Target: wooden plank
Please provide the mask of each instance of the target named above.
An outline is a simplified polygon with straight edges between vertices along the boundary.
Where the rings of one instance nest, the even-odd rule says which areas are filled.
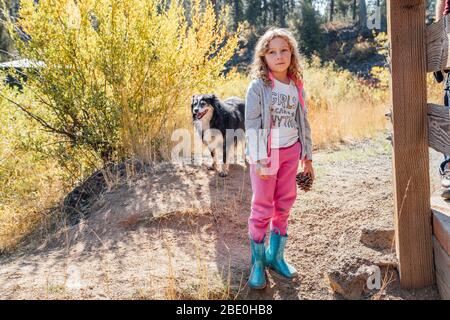
[[[449,38],[448,34],[449,32],[449,18],[448,14],[438,21],[426,27],[426,41],[427,63],[427,72],[431,72],[444,69],[450,66],[449,45]]]
[[[428,104],[428,127],[429,129],[428,134],[429,146],[441,153],[450,154],[450,108],[445,107],[440,105],[432,104]]]
[[[425,0],[388,0],[387,4],[388,12],[388,33],[390,42],[391,72],[390,80],[393,130],[393,160],[394,204],[395,210],[394,219],[396,238],[396,249],[399,262],[399,270],[401,287],[407,289],[424,287],[434,283],[434,272],[430,196],[429,160],[428,147],[428,129],[426,95],[426,59],[425,36]]]
[[[446,121],[450,121],[450,107],[446,107],[442,105],[432,104],[434,103],[429,103],[427,112],[428,114],[433,116],[442,118],[446,120]]]
[[[438,193],[437,193],[431,196],[431,207],[433,214],[433,232],[434,236],[441,245],[445,252],[450,256],[450,202],[443,199]]]
[[[435,262],[436,272],[436,280],[439,293],[442,299],[446,300],[450,300],[450,256],[444,251],[442,247],[437,240],[433,237],[434,258]]]

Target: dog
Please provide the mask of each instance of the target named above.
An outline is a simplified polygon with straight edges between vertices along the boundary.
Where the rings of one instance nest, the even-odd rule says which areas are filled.
[[[208,169],[218,171],[220,177],[226,177],[228,174],[231,157],[234,153],[232,149],[240,142],[245,143],[245,104],[244,100],[238,97],[230,97],[222,101],[214,94],[200,94],[198,95],[193,95],[192,100],[191,109],[194,127],[201,138],[203,143],[207,145],[213,159],[213,165],[208,167]],[[233,136],[233,143],[226,143],[227,139],[227,129],[233,129],[235,134],[239,128],[242,130]],[[221,132],[215,136],[213,142],[211,134]]]

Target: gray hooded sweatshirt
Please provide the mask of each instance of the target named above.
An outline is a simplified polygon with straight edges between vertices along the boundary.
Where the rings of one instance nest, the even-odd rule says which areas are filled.
[[[261,79],[253,79],[247,89],[245,104],[245,113],[246,147],[245,151],[250,163],[254,163],[259,160],[269,159],[270,151],[268,143],[271,132],[270,122],[270,106],[272,94],[273,80],[271,76],[272,86],[268,85]],[[298,124],[298,134],[302,146],[301,155],[301,160],[312,160],[312,146],[311,131],[307,116],[308,110],[306,104],[306,97],[304,89],[296,82],[297,87],[301,92],[301,96],[297,105],[296,118]],[[301,107],[301,100],[303,100],[303,106]]]

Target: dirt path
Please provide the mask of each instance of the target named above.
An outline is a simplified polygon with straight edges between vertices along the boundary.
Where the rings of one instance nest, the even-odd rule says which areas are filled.
[[[229,178],[223,179],[204,167],[181,167],[165,166],[156,174],[149,172],[100,196],[93,207],[91,215],[79,224],[61,231],[45,243],[30,245],[14,255],[0,256],[0,299],[71,299],[75,298],[90,299],[223,298],[262,299],[340,299],[332,293],[324,276],[330,268],[350,259],[395,259],[389,250],[378,250],[367,247],[360,242],[361,228],[366,226],[392,229],[392,208],[391,144],[381,136],[376,139],[350,144],[336,150],[316,151],[314,160],[317,178],[312,192],[299,194],[290,218],[287,257],[300,273],[298,280],[288,281],[270,272],[268,288],[260,292],[250,291],[245,285],[249,270],[249,245],[247,235],[247,223],[251,194],[248,174],[242,166],[232,166]],[[399,289],[398,280],[394,271],[392,281],[382,293],[382,299],[438,299],[436,288],[432,287],[417,291],[403,291]],[[433,192],[439,182],[436,168],[441,156],[431,150],[430,172]],[[363,298],[373,298],[373,292]]]

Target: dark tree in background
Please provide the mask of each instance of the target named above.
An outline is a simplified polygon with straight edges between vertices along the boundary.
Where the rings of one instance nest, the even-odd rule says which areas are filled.
[[[367,10],[366,1],[364,0],[359,0],[359,21],[358,23],[360,28],[364,28],[363,29],[367,27]]]
[[[279,23],[280,21],[280,26],[284,28],[286,27],[286,16],[285,5],[285,1],[283,0],[281,1],[279,1],[279,8],[280,18]]]
[[[243,20],[241,18],[242,16],[242,5],[241,0],[233,0],[233,14],[234,24],[234,28],[237,29],[238,23]]]
[[[297,32],[299,39],[299,44],[302,49],[303,53],[309,58],[314,52],[318,53],[323,49],[324,45],[324,41],[323,32],[320,26],[320,18],[318,13],[313,6],[313,0],[303,0],[301,7],[301,19],[299,25],[298,23]]]
[[[264,9],[263,6],[265,1],[257,0],[248,0],[247,3],[247,7],[245,8],[245,12],[244,16],[246,21],[247,21],[252,25],[264,25],[265,16],[263,14]]]
[[[330,6],[329,21],[333,21],[335,6],[335,2],[334,0],[330,0]]]
[[[339,13],[339,15],[345,19],[346,17],[347,12],[349,7],[348,2],[347,0],[338,0],[337,3],[337,10]]]
[[[272,26],[287,27],[293,28],[305,54],[310,55],[314,51],[320,54],[323,49],[332,45],[328,36],[325,40],[325,32],[331,32],[324,23],[330,23],[335,26],[330,29],[354,28],[360,30],[365,29],[365,36],[371,34],[367,28],[367,20],[376,7],[381,8],[381,31],[387,31],[386,7],[386,0],[203,0],[213,4],[217,15],[225,5],[230,6],[230,12],[228,24],[230,33],[235,31],[239,22],[246,22],[247,30],[245,34],[246,40],[243,44],[248,52],[241,62],[247,61],[250,56],[257,38],[268,28]],[[0,50],[5,50],[12,52],[7,36],[0,23]],[[431,23],[434,19],[436,0],[427,0],[427,23]],[[185,8],[188,21],[190,21],[189,14],[192,0],[182,0]],[[5,0],[11,11],[17,7],[19,0]],[[0,59],[11,59],[7,54],[2,55],[0,51]]]
[[[254,30],[263,30],[270,26],[288,27],[289,26],[298,25],[302,16],[303,0],[206,0],[215,3],[218,9],[228,4],[231,8],[231,24],[235,29],[238,22],[247,21],[252,26]],[[349,24],[353,24],[365,28],[368,15],[377,6],[381,8],[382,31],[387,31],[383,26],[386,18],[386,0],[312,0],[311,2],[321,20],[325,22],[332,22]],[[428,0],[427,3],[431,3],[428,13],[433,11],[431,7],[436,0]],[[191,0],[184,0],[187,3]]]

